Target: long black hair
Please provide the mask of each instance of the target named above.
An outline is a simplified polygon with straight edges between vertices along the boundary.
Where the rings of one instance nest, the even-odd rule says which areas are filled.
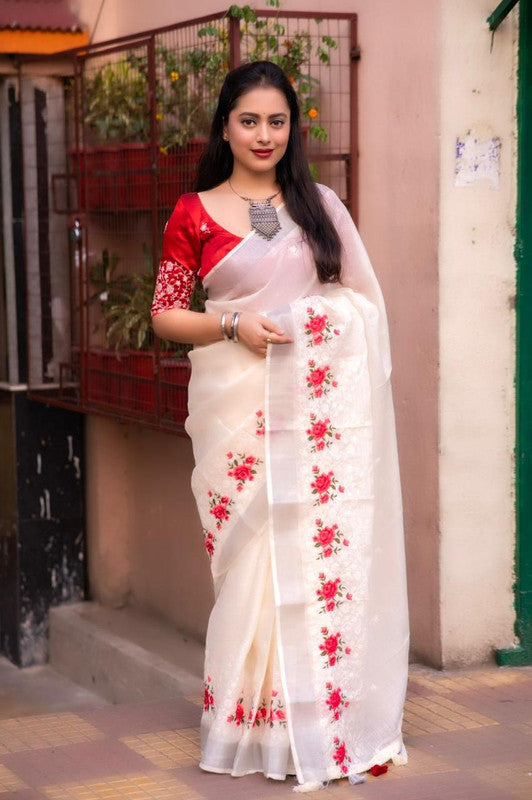
[[[297,96],[288,78],[279,66],[269,61],[258,61],[241,65],[228,73],[221,89],[217,107],[213,119],[209,141],[198,168],[197,191],[205,191],[215,187],[231,176],[233,169],[233,156],[228,142],[223,139],[223,127],[240,96],[257,87],[274,87],[285,95],[290,111],[290,131],[286,152],[276,166],[276,177],[282,191],[286,207],[291,217],[300,227],[311,248],[316,264],[319,280],[323,283],[337,282],[340,278],[341,264],[341,243],[337,232],[323,205],[319,191],[311,176],[308,163],[303,150],[299,106]]]

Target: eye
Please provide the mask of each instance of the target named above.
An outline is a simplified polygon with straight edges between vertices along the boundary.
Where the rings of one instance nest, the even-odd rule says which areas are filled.
[[[251,118],[245,118],[241,120],[242,124],[247,127],[251,127],[255,122],[256,121]]]
[[[276,127],[281,127],[285,124],[285,120],[281,119],[277,119],[272,121],[272,125],[273,125]]]

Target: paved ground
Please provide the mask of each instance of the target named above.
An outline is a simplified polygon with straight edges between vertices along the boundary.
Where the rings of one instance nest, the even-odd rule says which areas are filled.
[[[295,797],[289,794],[295,779],[277,783],[258,774],[241,778],[205,773],[198,768],[198,730],[202,700],[197,696],[165,702],[112,706],[44,669],[21,673],[0,660],[0,703],[5,711],[0,717],[0,800],[256,800]],[[406,767],[390,767],[386,775],[371,777],[363,786],[351,787],[346,780],[332,782],[327,789],[304,796],[318,800],[351,798],[389,800],[532,800],[532,668],[493,668],[443,673],[413,666],[405,712],[404,732],[410,759]]]

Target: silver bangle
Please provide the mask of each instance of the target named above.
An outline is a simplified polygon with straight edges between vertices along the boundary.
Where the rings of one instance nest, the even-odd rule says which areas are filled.
[[[239,319],[241,312],[234,312],[232,317],[230,329],[230,337],[236,344],[239,340],[238,335],[238,325]]]
[[[220,321],[221,332],[223,336],[224,340],[229,341],[230,337],[227,333],[226,328],[226,323],[227,311],[224,311],[221,316],[221,323]]]

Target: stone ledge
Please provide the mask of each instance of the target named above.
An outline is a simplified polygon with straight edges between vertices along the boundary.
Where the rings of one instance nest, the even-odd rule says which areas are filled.
[[[200,643],[184,636],[169,624],[131,607],[119,609],[108,608],[92,602],[59,606],[50,611],[50,666],[76,683],[89,689],[112,703],[151,701],[202,694],[203,689],[203,671],[204,649]]]

